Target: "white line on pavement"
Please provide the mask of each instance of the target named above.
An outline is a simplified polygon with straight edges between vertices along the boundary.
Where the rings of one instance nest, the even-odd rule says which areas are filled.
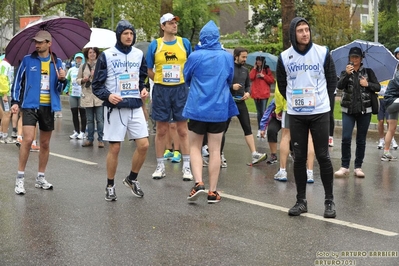
[[[386,236],[397,236],[399,233],[379,229],[350,222],[348,222],[336,219],[327,219],[321,216],[309,213],[304,213],[300,215],[303,216],[314,219],[335,224],[349,227],[361,230],[367,231]],[[223,193],[220,193],[222,197],[234,200],[267,208],[280,211],[287,213],[289,209],[279,206],[258,201],[236,196]]]
[[[62,158],[69,160],[70,160],[86,164],[91,165],[97,165],[97,163],[89,161],[79,159],[72,157],[67,156],[55,153],[50,152],[50,156],[51,155]]]

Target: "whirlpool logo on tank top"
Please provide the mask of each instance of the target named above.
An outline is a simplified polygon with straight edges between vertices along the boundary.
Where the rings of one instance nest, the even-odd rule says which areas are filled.
[[[111,61],[113,67],[116,68],[138,68],[140,65],[140,63],[136,62],[126,61],[122,61],[119,59],[117,60],[115,60]]]
[[[175,53],[171,52],[165,52],[164,54],[166,62],[170,61],[174,61],[178,60],[178,59]]]
[[[319,74],[321,69],[319,63],[315,64],[305,64],[307,63],[298,64],[294,62],[293,62],[288,65],[288,71],[291,79],[295,79],[296,75],[297,77],[298,72],[305,72],[310,71],[316,73],[314,74]]]

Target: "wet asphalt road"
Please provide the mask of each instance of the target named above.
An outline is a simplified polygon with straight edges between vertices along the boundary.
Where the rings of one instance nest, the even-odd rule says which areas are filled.
[[[308,213],[299,217],[288,217],[287,211],[295,202],[295,187],[291,159],[288,164],[289,181],[285,183],[272,180],[279,166],[262,163],[253,167],[245,166],[251,157],[237,120],[233,120],[227,135],[225,152],[229,168],[221,170],[218,188],[222,193],[223,200],[219,204],[207,205],[205,196],[195,204],[188,204],[186,198],[194,182],[182,182],[181,164],[166,163],[166,178],[159,180],[150,179],[156,165],[154,143],[154,134],[150,136],[150,147],[145,164],[139,175],[139,180],[145,194],[144,198],[136,198],[121,182],[129,172],[134,143],[125,142],[122,147],[116,179],[117,202],[105,202],[106,169],[105,162],[107,150],[95,147],[81,148],[82,140],[68,140],[73,128],[69,110],[64,105],[63,118],[56,119],[56,126],[51,143],[51,154],[45,177],[55,186],[51,192],[34,188],[34,178],[37,173],[38,153],[31,153],[25,175],[26,196],[19,196],[14,193],[18,151],[15,145],[0,145],[1,184],[0,189],[0,265],[275,265],[338,265],[399,265],[399,199],[398,162],[380,162],[381,152],[376,148],[377,134],[371,131],[368,137],[366,156],[363,168],[367,178],[361,179],[353,177],[353,163],[350,178],[334,179],[334,191],[338,218],[329,220],[322,217],[324,209],[324,195],[317,164],[315,162],[315,184],[307,184]],[[336,128],[335,145],[330,151],[335,171],[340,168],[340,128]],[[256,140],[259,151],[270,153],[267,142]],[[394,155],[399,156],[399,151],[393,151]]]

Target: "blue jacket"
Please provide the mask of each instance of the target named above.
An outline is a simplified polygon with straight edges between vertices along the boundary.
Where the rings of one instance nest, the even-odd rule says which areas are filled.
[[[183,113],[184,117],[204,122],[222,122],[226,121],[233,116],[238,115],[238,110],[230,92],[230,86],[232,82],[234,73],[234,63],[233,58],[227,51],[223,50],[219,41],[220,34],[216,25],[213,21],[209,21],[200,32],[200,39],[201,45],[196,46],[199,49],[190,54],[184,68],[184,76],[186,83],[190,88],[186,104]]]
[[[15,76],[15,82],[14,82],[11,90],[12,104],[18,104],[21,108],[28,109],[39,109],[40,103],[41,70],[41,61],[38,57],[37,51],[33,53],[25,56],[22,61]],[[66,81],[59,81],[54,66],[53,59],[50,62],[50,86],[51,108],[53,112],[60,111],[61,107],[60,94],[65,87]],[[62,62],[53,52],[53,57],[56,58],[56,65],[57,69],[62,68]]]
[[[273,98],[269,105],[264,113],[260,122],[260,129],[263,131],[265,131],[269,123],[273,113],[275,110],[276,109],[275,98]]]

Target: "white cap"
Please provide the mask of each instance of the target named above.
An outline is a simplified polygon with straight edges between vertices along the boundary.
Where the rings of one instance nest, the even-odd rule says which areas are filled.
[[[162,24],[166,22],[171,21],[175,19],[177,21],[181,20],[180,19],[178,16],[174,16],[174,15],[170,13],[167,13],[163,15],[160,19],[160,24]]]

